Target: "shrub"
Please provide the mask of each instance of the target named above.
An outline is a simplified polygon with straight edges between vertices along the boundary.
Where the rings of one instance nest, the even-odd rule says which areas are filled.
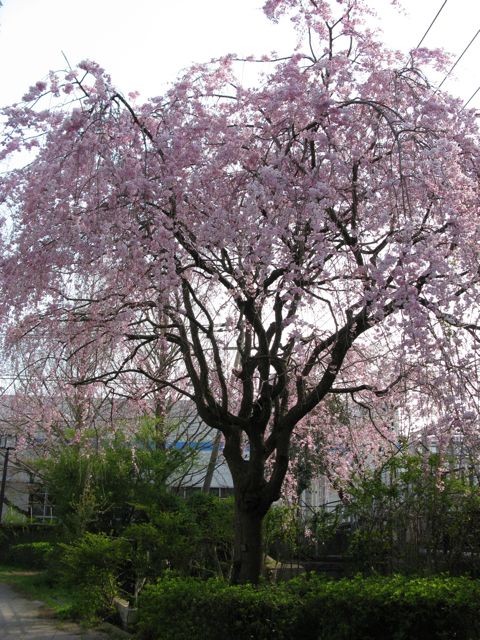
[[[55,545],[49,542],[38,542],[25,543],[13,545],[10,549],[8,560],[10,562],[16,566],[32,569],[42,569],[46,568],[55,548]]]
[[[278,589],[257,589],[250,585],[230,586],[220,580],[212,579],[204,582],[194,578],[169,578],[160,581],[155,585],[148,585],[140,597],[138,633],[145,640],[189,640],[193,637],[198,637],[204,640],[271,640],[286,640],[291,638],[296,617],[297,596]]]
[[[203,582],[193,579],[169,578],[147,587],[140,599],[138,633],[143,640],[186,640],[196,636],[206,640],[288,640],[425,640],[475,640],[480,638],[480,583],[466,578],[437,577],[409,579],[405,577],[343,579],[338,582],[308,574],[274,587],[230,586],[218,580]]]
[[[34,542],[46,542],[55,543],[59,537],[59,528],[52,524],[39,524],[37,523],[25,525],[2,524],[0,531],[0,561],[7,564],[12,563],[11,552],[12,546]]]
[[[430,575],[445,571],[460,575],[466,573],[475,577],[480,576],[480,488],[474,485],[456,469],[458,460],[437,454],[417,455],[402,453],[393,457],[381,468],[372,470],[359,479],[357,485],[350,488],[350,502],[342,507],[343,517],[353,522],[353,534],[350,539],[349,554],[356,568],[363,572],[395,572]]]
[[[110,538],[103,534],[87,533],[72,544],[60,544],[61,554],[59,568],[61,579],[65,584],[76,588],[77,599],[71,613],[75,616],[85,619],[91,619],[109,614],[112,610],[113,598],[119,594],[119,587],[120,575],[129,559],[130,549],[129,542],[121,538]]]
[[[233,499],[227,498],[221,498],[201,492],[196,492],[189,497],[186,504],[194,523],[197,537],[195,548],[190,564],[190,571],[194,571],[196,575],[203,577],[212,577],[212,574],[221,577],[228,574],[231,562],[234,532],[234,508]]]
[[[285,588],[302,599],[303,609],[298,638],[321,640],[383,640],[387,638],[394,640],[422,640],[426,638],[433,640],[472,640],[480,638],[479,611],[480,583],[467,578],[455,578],[444,576],[425,578],[410,578],[402,576],[343,579],[338,581],[327,580],[314,576],[302,576],[286,584]]]
[[[297,505],[275,505],[267,512],[264,522],[264,541],[266,550],[269,555],[275,556],[278,560],[289,559],[293,557],[298,553],[299,547],[299,542],[303,536],[303,525],[302,521],[299,517]]]
[[[178,500],[167,491],[167,480],[175,470],[179,473],[188,460],[192,463],[192,451],[188,447],[184,450],[164,446],[165,434],[158,433],[156,423],[145,424],[131,441],[119,431],[111,438],[100,439],[98,451],[91,446],[94,433],[87,430],[80,442],[61,447],[49,458],[37,460],[36,464],[55,509],[56,516],[70,538],[75,538],[87,531],[96,533],[105,532],[122,535],[123,531],[132,521],[150,519],[160,510],[171,511]],[[164,424],[165,429],[175,430],[175,425]]]

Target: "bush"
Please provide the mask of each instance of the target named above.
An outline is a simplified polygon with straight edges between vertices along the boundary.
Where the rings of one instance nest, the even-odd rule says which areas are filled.
[[[270,640],[399,640],[474,640],[480,638],[480,583],[466,578],[439,577],[410,579],[399,576],[388,578],[357,578],[334,581],[316,576],[306,575],[274,587],[230,586],[218,580],[203,582],[193,579],[169,578],[147,587],[140,599],[138,633],[143,640],[186,640],[196,636],[206,640]]]
[[[52,524],[42,524],[14,525],[8,524],[4,526],[3,522],[0,531],[0,562],[9,564],[14,562],[11,556],[11,547],[21,544],[36,542],[49,542],[53,544],[59,540],[59,528]]]
[[[297,596],[278,589],[257,589],[251,585],[237,586],[230,586],[220,580],[212,579],[204,582],[194,578],[167,578],[154,585],[147,586],[140,597],[138,631],[139,637],[145,640],[190,640],[193,636],[207,640],[285,640],[293,638],[294,624],[299,603]]]
[[[87,531],[95,533],[107,532],[119,536],[131,522],[153,517],[160,510],[169,511],[177,501],[167,490],[168,479],[174,471],[179,472],[188,461],[192,462],[191,448],[186,447],[185,451],[170,447],[164,447],[164,436],[157,431],[157,425],[153,423],[143,426],[132,441],[119,431],[111,438],[101,439],[98,451],[91,446],[94,433],[87,430],[80,442],[61,447],[49,458],[37,460],[36,464],[55,509],[55,514],[70,539],[74,539]],[[171,429],[175,430],[175,425],[170,425]]]
[[[107,615],[113,611],[113,598],[119,594],[119,586],[121,574],[129,560],[130,552],[130,544],[124,539],[120,538],[112,539],[103,534],[86,533],[83,537],[71,544],[60,544],[61,553],[59,567],[60,576],[65,585],[76,587],[77,599],[71,612],[73,616],[88,620]]]
[[[43,569],[47,568],[50,559],[56,546],[49,542],[32,542],[30,543],[26,543],[13,545],[10,549],[8,559],[13,565],[30,569]]]
[[[200,492],[191,495],[185,503],[195,524],[197,539],[195,543],[195,549],[190,561],[190,571],[195,572],[194,575],[205,578],[214,575],[221,577],[227,576],[231,565],[234,531],[234,508],[233,499],[227,498],[221,498]]]
[[[263,528],[264,534],[264,541],[266,552],[279,560],[289,560],[299,553],[299,541],[303,538],[304,530],[303,521],[299,518],[298,505],[275,505],[268,511],[264,520]]]
[[[402,576],[343,579],[338,581],[325,580],[314,576],[296,579],[285,585],[287,589],[302,598],[303,612],[299,638],[325,640],[382,640],[386,638],[394,640],[422,640],[426,638],[433,640],[473,640],[480,637],[479,612],[480,583],[466,578],[454,578],[443,576],[428,578],[410,578]]]
[[[467,573],[475,577],[480,576],[480,488],[474,485],[456,469],[458,461],[438,454],[414,455],[403,453],[393,457],[381,468],[372,470],[361,478],[356,486],[350,487],[350,502],[342,508],[342,518],[353,522],[353,533],[350,539],[349,554],[356,569],[363,572],[391,573],[395,572],[430,575],[444,572],[460,575]]]

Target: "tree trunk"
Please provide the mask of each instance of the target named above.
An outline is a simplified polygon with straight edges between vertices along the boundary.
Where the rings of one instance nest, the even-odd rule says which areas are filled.
[[[219,456],[222,433],[219,431],[217,431],[213,442],[213,446],[208,465],[207,470],[202,489],[203,493],[209,493],[215,469],[217,465]]]
[[[240,584],[249,583],[258,584],[261,573],[263,556],[262,533],[262,524],[264,515],[256,511],[252,511],[247,508],[237,499],[235,501],[235,530],[233,563],[231,579],[231,584]]]
[[[238,429],[231,429],[225,436],[224,455],[232,475],[235,499],[235,527],[233,561],[231,580],[232,584],[259,583],[263,558],[262,529],[263,519],[274,501],[279,499],[280,491],[288,466],[288,455],[277,447],[275,455],[275,461],[267,481],[265,470],[265,448],[262,432],[263,426],[252,421],[250,426],[248,454],[244,456],[244,448],[242,444],[242,432]],[[285,444],[288,451],[288,437],[281,444]]]

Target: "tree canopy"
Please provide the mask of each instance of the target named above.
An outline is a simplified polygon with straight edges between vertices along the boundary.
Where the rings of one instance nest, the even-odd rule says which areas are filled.
[[[30,334],[40,337],[53,334],[70,349],[115,346],[115,357],[94,378],[109,383],[122,373],[137,374],[190,396],[205,423],[222,431],[236,492],[238,580],[255,580],[259,570],[258,540],[262,517],[279,495],[288,466],[292,431],[308,425],[321,430],[326,398],[339,393],[374,401],[408,378],[417,387],[436,391],[439,401],[459,411],[458,420],[471,420],[473,399],[464,382],[474,370],[478,340],[479,251],[479,146],[475,113],[428,83],[428,65],[444,65],[444,54],[417,48],[409,57],[387,50],[365,26],[369,8],[362,0],[318,1],[269,0],[263,9],[271,20],[289,13],[299,34],[299,48],[285,60],[265,60],[267,69],[254,87],[244,87],[235,74],[235,55],[192,67],[163,95],[144,101],[119,93],[104,70],[90,60],[33,85],[21,104],[4,109],[3,158],[21,150],[29,162],[1,176],[0,193],[6,220],[1,268],[3,317],[11,344]],[[177,346],[182,359],[165,380],[152,374],[148,358],[167,343]]]

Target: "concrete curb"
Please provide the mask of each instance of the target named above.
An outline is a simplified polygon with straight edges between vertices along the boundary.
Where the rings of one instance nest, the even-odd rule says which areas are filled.
[[[114,640],[128,640],[133,638],[134,636],[130,633],[108,622],[104,622],[99,625],[95,628],[99,631],[107,634]]]

